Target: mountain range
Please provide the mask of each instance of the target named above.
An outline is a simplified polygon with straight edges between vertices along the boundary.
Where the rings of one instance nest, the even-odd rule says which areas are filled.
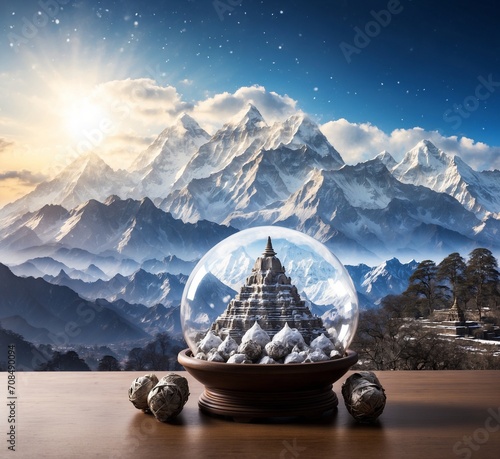
[[[71,278],[62,271],[56,276],[46,275],[42,278],[17,276],[5,265],[0,264],[0,328],[11,330],[33,343],[44,343],[59,346],[69,346],[79,344],[117,344],[125,342],[136,343],[159,332],[168,332],[177,336],[181,335],[180,304],[183,289],[187,279],[187,275],[153,274],[141,269],[127,277],[117,274],[112,279],[89,282]],[[399,294],[406,288],[408,279],[418,263],[413,261],[404,265],[394,258],[373,268],[364,265],[346,266],[358,292],[360,307],[364,309],[376,307],[381,298],[389,294]],[[212,322],[225,308],[227,304],[216,299],[222,297],[233,297],[236,291],[221,283],[215,278],[208,278],[205,288],[206,305],[194,313],[194,319],[199,322]],[[307,284],[301,293],[307,297],[307,293],[321,304],[322,300],[317,290],[311,294]],[[50,264],[47,258],[44,265],[50,270]],[[215,295],[216,290],[224,293]],[[310,265],[304,268],[310,270]]]
[[[73,291],[67,287],[54,285],[40,278],[24,278],[16,276],[4,265],[0,263],[0,322],[3,328],[9,329],[21,334],[27,339],[37,342],[49,343],[54,345],[63,346],[74,344],[90,344],[109,343],[140,340],[150,337],[147,333],[137,325],[127,320],[115,311],[98,303],[82,299]]]
[[[0,319],[4,327],[27,335],[37,342],[61,331],[60,326],[69,320],[81,325],[81,343],[98,339],[98,330],[110,330],[109,340],[141,338],[164,327],[179,333],[179,303],[187,276],[201,257],[218,242],[239,230],[258,225],[276,225],[302,230],[327,245],[347,267],[355,285],[363,308],[374,307],[384,295],[403,292],[419,258],[439,259],[455,251],[465,256],[479,245],[500,254],[500,171],[475,171],[457,156],[450,155],[423,139],[397,163],[389,152],[382,152],[373,159],[353,165],[345,164],[340,153],[330,144],[317,124],[301,111],[283,121],[269,124],[252,104],[210,136],[193,118],[184,113],[172,126],[167,126],[127,170],[114,170],[93,152],[80,156],[55,177],[38,185],[32,192],[0,209],[0,258],[5,265],[0,265],[2,296]],[[79,302],[90,307],[103,306],[94,328],[85,327],[68,305]],[[321,286],[309,285],[304,277],[303,293],[314,302],[325,298]],[[252,268],[244,257],[227,265],[239,270]],[[303,270],[313,280],[315,267],[303,266]],[[206,320],[202,310],[197,320]]]
[[[0,249],[3,253],[4,259],[18,261],[35,256],[53,255],[58,249],[75,251],[72,258],[80,259],[85,253],[92,254],[94,264],[106,272],[106,266],[114,259],[119,265],[119,261],[133,260],[134,264],[153,258],[176,256],[187,260],[199,258],[210,248],[221,240],[237,231],[236,229],[220,225],[204,220],[193,223],[186,223],[159,209],[148,197],[138,201],[131,199],[122,200],[116,196],[111,196],[102,203],[92,199],[68,211],[60,205],[49,204],[34,212],[28,212],[0,231]]]
[[[475,171],[459,158],[445,153],[427,140],[420,141],[398,164],[387,151],[371,160],[354,165],[347,165],[316,124],[305,114],[298,112],[284,121],[268,125],[256,107],[250,105],[211,136],[189,115],[182,115],[174,125],[167,127],[127,170],[114,171],[93,153],[79,157],[55,178],[41,184],[30,193],[0,210],[0,252],[10,261],[24,251],[26,260],[47,251],[47,246],[83,250],[100,257],[128,258],[140,263],[146,259],[173,256],[186,260],[194,260],[218,240],[235,231],[260,224],[280,225],[301,230],[323,242],[346,263],[379,263],[394,256],[403,259],[441,258],[454,251],[466,253],[479,245],[499,251],[500,209],[500,171]]]

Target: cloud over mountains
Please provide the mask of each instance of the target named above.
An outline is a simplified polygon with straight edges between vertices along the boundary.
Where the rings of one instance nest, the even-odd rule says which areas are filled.
[[[477,170],[500,169],[500,147],[491,146],[466,137],[451,136],[447,137],[436,131],[427,131],[419,127],[415,127],[411,129],[395,129],[390,134],[369,123],[352,123],[342,117],[341,119],[330,121],[322,125],[322,130],[333,145],[342,153],[344,160],[348,163],[353,163],[370,159],[382,151],[389,151],[397,160],[401,159],[403,154],[419,142],[425,139],[429,140],[434,144],[451,155],[457,155]]]
[[[149,78],[110,81],[98,86],[92,96],[95,101],[105,105],[108,113],[120,118],[116,125],[117,131],[128,129],[129,135],[126,143],[130,146],[130,139],[134,134],[139,137],[145,135],[143,128],[147,128],[150,136],[152,132],[159,132],[165,125],[169,125],[182,113],[188,113],[196,119],[202,128],[211,134],[221,127],[224,121],[233,117],[249,104],[256,105],[268,123],[283,121],[294,113],[300,110],[300,102],[285,94],[279,94],[261,85],[243,86],[232,93],[226,92],[209,95],[204,99],[196,101],[186,101],[178,89],[171,85],[163,86]],[[409,129],[396,129],[389,133],[368,122],[354,123],[344,118],[324,122],[321,127],[324,133],[332,144],[342,155],[346,163],[352,164],[369,159],[382,151],[389,151],[398,161],[410,149],[421,140],[429,139],[437,146],[450,154],[458,156],[478,170],[500,168],[500,147],[488,145],[466,137],[454,136],[445,136],[437,131],[429,131],[417,126]],[[103,143],[100,153],[105,158],[106,145]],[[123,144],[123,155],[128,151]]]
[[[20,194],[27,192],[47,175],[54,176],[79,156],[94,151],[115,169],[129,167],[165,127],[172,125],[181,114],[190,114],[210,136],[249,104],[257,106],[267,123],[282,122],[293,114],[302,112],[299,101],[286,94],[280,94],[261,85],[243,86],[232,92],[227,91],[213,94],[206,93],[204,99],[190,100],[178,88],[150,77],[107,81],[96,85],[79,100],[71,102],[71,111],[58,122],[50,112],[45,122],[50,124],[45,131],[49,137],[45,139],[38,139],[31,136],[29,126],[18,127],[19,138],[0,138],[0,153],[3,157],[1,174],[10,181],[4,191],[0,205],[4,205]],[[500,168],[500,147],[488,145],[466,137],[445,136],[437,131],[428,131],[417,126],[410,129],[398,129],[388,132],[369,122],[356,123],[343,118],[331,120],[322,120],[321,129],[330,142],[339,152],[347,164],[355,164],[373,157],[382,151],[388,151],[399,162],[404,154],[421,140],[427,139],[451,155],[457,155],[477,170]],[[61,130],[67,125],[71,126],[71,136]],[[179,88],[189,88],[188,84],[181,82]],[[47,162],[40,160],[48,156]],[[12,174],[15,170],[24,172]]]

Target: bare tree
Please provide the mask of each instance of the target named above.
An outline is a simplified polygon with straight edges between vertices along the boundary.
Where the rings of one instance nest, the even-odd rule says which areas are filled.
[[[424,328],[421,322],[411,318],[392,317],[390,311],[382,307],[382,309],[363,312],[360,317],[357,333],[351,346],[359,355],[358,367],[363,369],[386,370],[426,370],[449,369],[460,369],[468,367],[467,351],[455,341],[451,341],[441,337],[433,330]]]
[[[109,355],[105,355],[100,359],[97,370],[100,371],[121,371],[121,366],[117,359],[113,356]]]
[[[129,371],[134,370],[146,370],[150,369],[147,364],[148,362],[144,350],[141,348],[136,347],[129,351],[127,360],[125,364],[125,370]]]

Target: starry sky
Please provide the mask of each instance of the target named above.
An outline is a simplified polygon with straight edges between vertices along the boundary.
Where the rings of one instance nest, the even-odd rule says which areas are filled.
[[[256,1],[240,0],[119,1],[115,0],[1,0],[0,17],[0,205],[22,195],[66,165],[78,154],[93,147],[112,167],[125,167],[152,141],[157,134],[183,112],[189,113],[211,134],[250,101],[259,108],[268,122],[283,118],[300,109],[316,121],[348,164],[369,159],[386,149],[398,160],[422,138],[429,138],[447,153],[460,155],[475,169],[500,168],[500,35],[497,30],[500,7],[495,1],[365,0]]]

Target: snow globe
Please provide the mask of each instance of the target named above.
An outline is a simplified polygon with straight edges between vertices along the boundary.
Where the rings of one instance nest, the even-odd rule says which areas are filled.
[[[199,400],[199,408],[206,413],[225,416],[241,421],[273,417],[319,416],[334,410],[339,402],[331,386],[357,361],[357,353],[348,349],[358,326],[358,298],[348,272],[326,246],[306,234],[283,227],[263,226],[240,231],[217,244],[199,261],[189,277],[184,290],[181,305],[181,322],[184,336],[189,348],[179,353],[178,360],[188,372],[206,387]]]

